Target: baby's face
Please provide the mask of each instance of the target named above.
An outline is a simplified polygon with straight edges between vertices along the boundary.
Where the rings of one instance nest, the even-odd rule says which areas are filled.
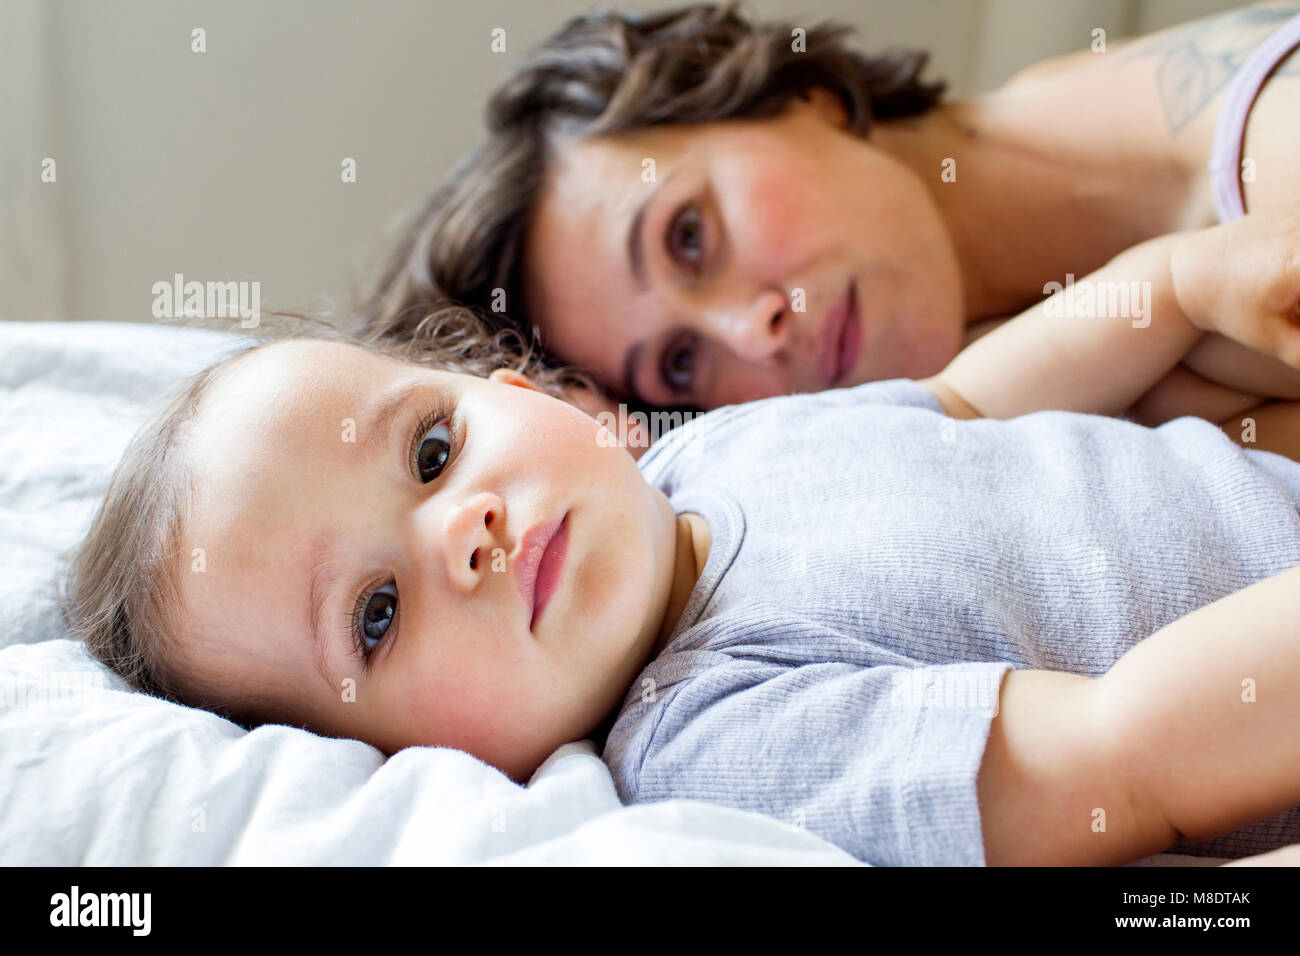
[[[186,452],[196,471],[196,502],[184,521],[181,650],[186,681],[244,704],[264,719],[304,726],[319,733],[362,739],[389,753],[414,744],[464,749],[523,780],[560,744],[588,735],[618,703],[654,648],[665,615],[673,570],[676,519],[666,497],[643,479],[627,450],[597,439],[603,428],[584,413],[500,372],[491,380],[422,369],[342,343],[292,340],[263,348],[228,370],[204,399]],[[534,620],[531,575],[517,573],[527,532],[563,521],[568,536],[562,563],[548,560],[555,588]],[[313,580],[321,607],[313,615]]]

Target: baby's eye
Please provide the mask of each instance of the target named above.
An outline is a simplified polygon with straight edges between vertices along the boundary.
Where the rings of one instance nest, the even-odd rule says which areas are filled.
[[[450,456],[452,438],[449,425],[449,419],[443,419],[437,423],[424,434],[417,449],[416,461],[419,478],[426,483],[437,478],[445,466]]]
[[[370,653],[386,633],[397,606],[396,584],[389,584],[375,590],[368,599],[362,613],[358,636],[361,648],[366,653]]]

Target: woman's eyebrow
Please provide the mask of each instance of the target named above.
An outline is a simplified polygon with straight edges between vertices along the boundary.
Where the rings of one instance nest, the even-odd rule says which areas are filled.
[[[643,226],[648,207],[660,190],[672,177],[671,171],[663,180],[656,183],[655,187],[641,203],[631,219],[626,238],[627,254],[631,271],[639,289],[643,291],[648,288],[648,281],[646,276],[644,250]]]
[[[639,289],[645,290],[648,286],[645,270],[642,228],[647,206],[652,198],[653,194],[639,206],[630,223],[627,236],[627,251],[631,272]]]

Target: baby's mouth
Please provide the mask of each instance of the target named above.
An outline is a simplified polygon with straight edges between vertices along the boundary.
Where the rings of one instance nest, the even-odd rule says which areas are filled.
[[[567,546],[568,528],[567,513],[559,520],[545,521],[532,526],[522,538],[514,563],[513,569],[532,628],[559,584]]]
[[[558,590],[562,577],[567,553],[569,534],[568,516],[567,512],[555,533],[547,544],[538,566],[536,582],[534,590],[534,606],[530,622],[530,629],[534,629],[537,621],[544,611],[553,594]]]

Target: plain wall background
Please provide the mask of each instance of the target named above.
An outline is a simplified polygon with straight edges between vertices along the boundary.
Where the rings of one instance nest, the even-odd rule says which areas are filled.
[[[153,284],[182,272],[188,281],[260,281],[263,308],[330,310],[343,321],[358,281],[371,275],[387,231],[440,181],[461,153],[482,138],[481,109],[488,95],[526,50],[576,13],[606,7],[633,11],[676,7],[674,1],[594,3],[577,0],[192,0],[0,0],[0,319],[152,321]],[[947,79],[954,98],[991,89],[1036,60],[1088,47],[1095,26],[1116,40],[1240,5],[1229,0],[749,0],[745,12],[806,25],[830,17],[856,26],[861,50],[907,45],[932,51],[929,77]],[[206,29],[207,53],[191,53],[191,30]],[[345,156],[357,161],[357,183],[340,181]],[[491,30],[505,28],[507,52],[491,52]],[[57,182],[41,182],[41,162],[56,159]]]

